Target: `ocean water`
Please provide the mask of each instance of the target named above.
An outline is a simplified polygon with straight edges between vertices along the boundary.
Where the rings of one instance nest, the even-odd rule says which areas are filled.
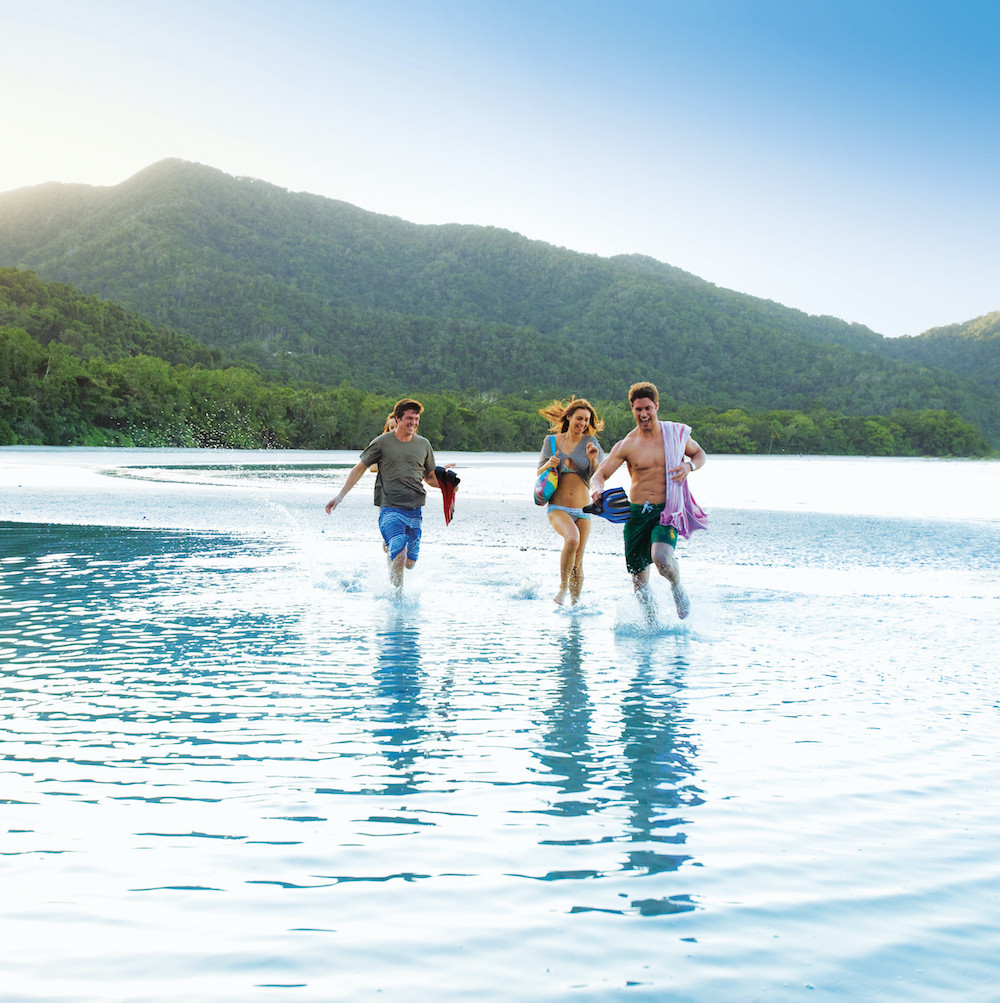
[[[594,521],[581,605],[556,608],[558,540],[530,499],[534,455],[441,454],[462,476],[455,521],[445,528],[439,498],[429,498],[420,560],[399,598],[388,587],[367,477],[330,518],[323,511],[357,454],[0,448],[0,875],[0,999],[6,1001],[485,1001],[1000,1000],[1000,760],[998,745],[1000,465],[984,461],[712,457],[691,483],[713,523],[677,551],[693,614],[680,623],[659,580],[657,622],[641,618],[621,560],[620,527]]]

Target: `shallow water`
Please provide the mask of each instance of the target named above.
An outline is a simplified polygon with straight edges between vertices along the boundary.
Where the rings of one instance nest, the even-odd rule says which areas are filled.
[[[533,456],[455,455],[463,481],[451,527],[430,498],[420,561],[399,600],[388,590],[368,482],[362,482],[332,518],[322,512],[356,454],[73,450],[0,448],[0,669],[3,689],[0,806],[2,1000],[601,1000],[1000,999],[997,723],[998,465],[986,462],[713,457],[693,485],[713,524],[678,550],[694,612],[682,624],[658,581],[659,620],[643,622],[624,575],[618,526],[594,523],[583,604],[573,610],[555,608],[557,540],[529,499]]]

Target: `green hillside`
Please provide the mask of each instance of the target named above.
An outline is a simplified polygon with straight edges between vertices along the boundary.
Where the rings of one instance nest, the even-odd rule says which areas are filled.
[[[17,267],[121,304],[161,328],[211,347],[225,362],[331,388],[345,382],[387,396],[410,391],[499,394],[532,400],[577,393],[619,402],[628,384],[642,377],[658,383],[667,405],[757,411],[822,409],[851,416],[887,416],[900,409],[955,411],[1000,445],[1000,393],[952,367],[889,357],[883,338],[865,328],[724,290],[671,266],[635,255],[607,259],[569,251],[491,227],[416,225],[314,195],[291,193],[261,181],[232,177],[210,168],[173,160],[161,162],[112,188],[51,184],[0,195],[0,265]]]
[[[883,351],[887,356],[904,361],[950,370],[987,389],[1000,393],[1000,310],[964,323],[930,330],[918,336],[887,339]]]
[[[0,445],[119,445],[254,448],[359,448],[377,434],[395,396],[356,389],[345,382],[336,387],[303,384],[243,366],[221,366],[218,352],[164,328],[154,329],[148,322],[112,303],[80,293],[69,285],[43,283],[33,273],[0,267]],[[682,417],[696,425],[700,442],[711,452],[815,452],[888,455],[986,455],[990,446],[979,431],[951,411],[895,409],[887,415],[850,417],[817,406],[803,411],[718,410],[700,404],[668,417]],[[420,429],[436,447],[457,450],[532,450],[545,426],[537,412],[541,401],[487,393],[419,392],[428,408]],[[633,425],[628,407],[621,401],[594,401],[606,422],[606,441],[618,439]]]

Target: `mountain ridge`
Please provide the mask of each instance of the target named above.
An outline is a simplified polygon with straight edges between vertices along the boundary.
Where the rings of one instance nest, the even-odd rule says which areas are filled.
[[[104,188],[51,183],[0,195],[0,265],[31,269],[48,281],[65,282],[115,302],[240,360],[291,377],[333,386],[345,380],[382,390],[433,387],[561,396],[570,390],[613,400],[636,378],[651,378],[669,400],[718,406],[805,407],[817,402],[850,413],[886,413],[894,407],[944,407],[962,414],[1000,442],[1000,394],[976,379],[983,365],[962,372],[916,357],[865,327],[728,290],[643,254],[602,257],[571,251],[506,230],[465,224],[415,224],[310,193],[293,193],[265,181],[231,176],[209,167],[169,158],[148,167],[118,185]]]

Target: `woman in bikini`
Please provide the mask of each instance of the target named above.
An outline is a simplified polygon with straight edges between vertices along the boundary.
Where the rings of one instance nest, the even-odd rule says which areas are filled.
[[[568,593],[574,606],[579,600],[583,584],[583,556],[590,529],[590,516],[582,510],[590,501],[590,477],[603,459],[603,452],[595,435],[605,427],[587,400],[575,397],[567,402],[555,401],[538,412],[550,422],[550,434],[544,439],[537,472],[556,467],[559,476],[558,485],[547,509],[549,522],[562,539],[560,562],[560,587],[553,600],[558,604],[563,604]],[[552,450],[553,437],[556,449]]]

